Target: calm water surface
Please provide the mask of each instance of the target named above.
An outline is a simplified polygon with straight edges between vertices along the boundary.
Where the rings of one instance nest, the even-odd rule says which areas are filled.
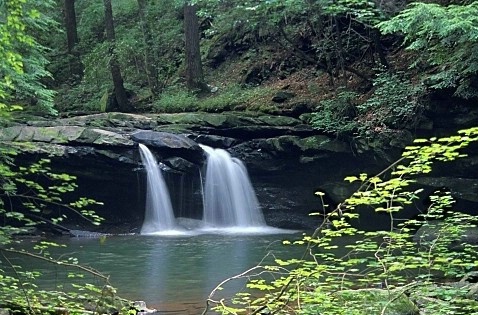
[[[51,250],[53,258],[68,254],[78,258],[81,264],[90,266],[111,277],[109,282],[118,289],[119,296],[134,300],[145,300],[148,306],[160,309],[175,308],[184,314],[199,314],[198,309],[203,306],[208,295],[222,280],[240,273],[260,263],[268,253],[282,257],[291,257],[301,253],[304,249],[281,246],[281,240],[299,238],[301,234],[292,234],[255,235],[221,234],[185,236],[118,236],[108,237],[104,240],[89,238],[72,238],[60,239],[61,243],[68,244],[67,248]],[[37,261],[31,262],[33,269],[40,269],[45,275],[42,286],[53,289],[58,285],[66,285],[72,282],[61,268],[49,264],[41,265]],[[224,286],[224,290],[220,291],[221,296],[229,296],[241,289],[244,285],[244,281],[233,281]],[[98,281],[94,279],[82,279],[80,282]],[[265,261],[272,262],[273,258],[269,256]]]

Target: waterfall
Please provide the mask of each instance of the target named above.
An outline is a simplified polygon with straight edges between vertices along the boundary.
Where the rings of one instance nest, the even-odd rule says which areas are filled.
[[[147,186],[146,205],[145,218],[141,230],[141,234],[148,234],[172,230],[176,230],[176,225],[169,193],[157,162],[150,150],[144,144],[139,144],[140,152],[142,161],[145,166],[147,173]]]
[[[208,146],[200,145],[208,155],[207,160],[206,173],[204,185],[204,208],[203,221],[208,226],[215,227],[265,227],[265,221],[253,188],[250,182],[247,171],[243,163],[239,159],[231,157],[227,151],[220,149],[214,149]]]

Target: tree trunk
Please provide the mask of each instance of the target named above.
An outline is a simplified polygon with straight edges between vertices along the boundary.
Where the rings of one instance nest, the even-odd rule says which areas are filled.
[[[196,91],[207,91],[207,86],[204,81],[202,67],[200,51],[200,38],[198,17],[196,13],[197,9],[195,4],[186,3],[184,6],[184,22],[185,44],[185,49],[186,57],[185,55],[186,67],[186,83],[189,90]]]
[[[371,34],[375,48],[375,50],[377,53],[379,57],[381,64],[386,68],[390,67],[389,66],[389,65],[382,47],[382,42],[381,44],[380,35],[381,37],[379,30],[375,28],[372,28],[371,33]]]
[[[344,49],[342,39],[342,30],[340,22],[338,21],[336,17],[334,17],[333,22],[336,34],[335,33],[336,37],[335,41],[336,49],[336,72],[340,79],[340,74],[342,74],[342,80],[344,85],[346,86],[347,84],[347,78],[345,74],[345,70]]]
[[[75,0],[64,0],[64,14],[65,26],[67,38],[67,48],[70,71],[70,74],[74,81],[81,81],[83,74],[83,66],[81,62],[80,55],[76,48],[79,41],[78,38],[76,18],[75,5]]]
[[[110,62],[109,62],[114,88],[114,92],[118,106],[120,111],[124,112],[128,112],[132,110],[132,107],[129,102],[126,91],[123,84],[123,80],[119,63],[117,57],[115,49],[115,33],[113,19],[111,0],[104,0],[105,14],[105,21],[106,37],[109,43],[108,54],[109,52]]]
[[[143,32],[143,37],[145,44],[145,62],[146,72],[150,89],[153,95],[157,96],[160,92],[158,77],[157,62],[154,57],[154,49],[152,33],[151,29],[147,21],[146,14],[146,0],[137,0],[139,8],[139,13],[140,21]]]

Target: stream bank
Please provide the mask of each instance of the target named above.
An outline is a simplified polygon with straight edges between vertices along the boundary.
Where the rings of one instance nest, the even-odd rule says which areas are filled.
[[[311,229],[318,223],[309,217],[309,213],[322,211],[320,201],[313,193],[319,190],[325,193],[327,203],[333,207],[349,195],[355,187],[343,181],[346,176],[363,173],[376,174],[399,157],[402,150],[416,136],[409,131],[383,139],[379,145],[373,142],[327,134],[311,127],[306,118],[243,112],[155,114],[129,114],[112,112],[53,119],[34,117],[18,119],[0,131],[0,142],[20,150],[18,160],[21,165],[48,156],[54,169],[77,176],[79,187],[78,194],[96,199],[105,203],[105,207],[95,208],[98,214],[106,218],[103,228],[104,232],[121,233],[136,233],[141,224],[144,214],[145,178],[137,143],[147,144],[161,163],[170,192],[176,217],[200,218],[202,204],[200,172],[204,167],[205,156],[198,144],[224,149],[243,161],[247,168],[268,224],[276,227],[295,229]],[[426,187],[426,194],[446,185],[465,207],[470,208],[477,202],[478,179],[476,148],[470,148],[470,157],[457,162],[452,172],[446,167],[441,168],[426,178],[419,179],[419,185]],[[436,116],[435,129],[422,130],[421,134],[443,133],[443,116]],[[384,224],[379,217],[375,217],[370,228]],[[424,206],[418,202],[416,208],[404,215],[409,216]],[[76,229],[88,229],[75,221],[70,226]],[[449,124],[454,129],[457,124]]]

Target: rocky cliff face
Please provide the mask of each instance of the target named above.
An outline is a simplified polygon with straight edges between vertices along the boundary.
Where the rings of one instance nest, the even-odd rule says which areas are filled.
[[[144,175],[137,146],[138,142],[146,144],[155,154],[162,164],[170,190],[176,215],[195,218],[201,218],[200,171],[204,165],[204,153],[198,144],[227,149],[232,155],[241,159],[247,166],[268,222],[274,226],[294,228],[312,228],[314,223],[307,213],[320,211],[320,201],[313,196],[316,190],[324,190],[328,202],[333,205],[341,201],[350,194],[353,188],[343,182],[345,176],[364,172],[372,174],[378,172],[399,156],[402,147],[412,140],[412,134],[392,139],[383,147],[374,147],[365,142],[341,140],[332,135],[324,134],[314,129],[301,119],[289,117],[242,113],[189,113],[146,115],[115,113],[105,113],[52,120],[30,119],[19,122],[0,130],[0,142],[19,149],[22,163],[45,156],[49,156],[55,168],[77,176],[80,187],[79,193],[105,202],[106,206],[96,212],[106,217],[108,223],[121,231],[133,231],[141,225],[144,206],[145,190]],[[474,190],[478,184],[474,178],[465,178],[466,170],[476,164],[476,157],[461,161],[453,181],[446,179],[451,176],[442,170],[432,177],[419,182],[431,190],[446,183],[458,198],[475,203]]]

